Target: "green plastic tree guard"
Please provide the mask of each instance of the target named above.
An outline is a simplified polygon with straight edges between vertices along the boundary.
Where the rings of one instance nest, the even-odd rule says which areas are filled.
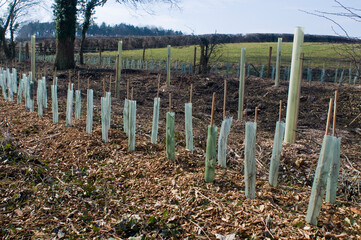
[[[57,89],[57,85],[51,85],[52,101],[52,107],[53,119],[53,123],[58,123],[58,106]]]
[[[81,90],[76,90],[75,93],[76,102],[75,105],[75,118],[80,120],[81,116]]]
[[[38,116],[43,116],[43,84],[42,80],[38,80],[37,97],[38,112]]]
[[[21,104],[23,95],[24,89],[25,80],[24,79],[20,79],[19,81],[19,85],[17,97],[17,104]]]
[[[154,98],[153,118],[152,125],[151,142],[153,144],[157,142],[158,130],[159,113],[160,103],[160,99],[159,97],[157,98],[158,97]]]
[[[326,188],[327,180],[328,175],[334,152],[333,149],[334,145],[332,143],[333,141],[332,136],[328,136],[324,135],[323,142],[321,149],[319,158],[314,178],[306,217],[307,222],[313,225],[317,225],[317,219],[319,215],[321,208]]]
[[[245,131],[245,148],[244,169],[245,191],[246,198],[253,199],[255,199],[256,185],[256,132],[257,124],[254,122],[246,122]]]
[[[245,72],[244,74],[245,68],[245,59],[246,49],[242,47],[241,52],[240,64],[239,75],[239,84],[238,103],[238,120],[241,120],[242,118],[243,107],[244,103],[245,81]]]
[[[6,76],[3,71],[3,75],[2,73],[0,80],[1,78],[1,84],[3,96],[4,100],[7,101],[6,85]]]
[[[280,74],[281,59],[282,49],[282,38],[278,38],[277,48],[276,65],[275,86],[277,87],[279,86]]]
[[[43,91],[42,89],[43,97],[43,104],[44,108],[47,108],[48,105],[47,100],[47,92],[46,81],[46,77],[43,77],[42,80]]]
[[[338,186],[338,180],[340,165],[340,154],[341,138],[332,137],[333,145],[333,151],[334,151],[329,173],[327,181],[326,192],[326,202],[335,203],[336,201],[336,194]]]
[[[32,76],[31,80],[34,81],[35,81],[36,73],[36,64],[35,66],[36,58],[35,60],[36,52],[35,39],[35,35],[32,35],[31,38],[31,68]]]
[[[110,128],[111,112],[111,94],[110,92],[106,92],[106,96],[101,98],[101,111],[102,129],[102,138],[103,142],[108,143],[108,133]]]
[[[12,68],[12,89],[13,93],[17,93],[17,70],[14,68]]]
[[[208,132],[206,150],[205,170],[205,174],[204,178],[206,183],[212,183],[214,180],[215,176],[215,172],[217,160],[217,156],[216,152],[217,146],[217,128],[215,125],[211,126],[209,124],[208,128]]]
[[[12,73],[11,75],[8,68],[7,73],[7,80],[8,96],[8,100],[12,102],[13,100],[13,90],[12,86],[13,84],[13,80]]]
[[[227,146],[227,142],[228,136],[230,132],[232,121],[232,117],[229,117],[222,121],[222,123],[220,133],[218,140],[218,163],[221,167],[226,168],[226,158],[227,152],[226,154]]]
[[[300,90],[300,80],[299,76],[300,68],[300,60],[304,38],[304,29],[301,27],[296,27],[294,37],[292,56],[291,70],[289,87],[288,96],[286,117],[285,130],[285,137],[284,141],[288,143],[293,143],[295,139],[295,132],[297,128],[298,105]]]
[[[286,123],[277,121],[276,126],[272,153],[270,165],[269,178],[269,184],[274,187],[277,186],[278,180],[279,170],[280,160],[282,149],[282,144],[284,136],[285,128],[285,124]]]
[[[88,89],[87,92],[87,114],[86,127],[86,131],[89,135],[90,134],[92,133],[93,117],[93,91],[92,89]]]
[[[106,125],[107,119],[107,109],[108,105],[106,99],[106,97],[101,97],[101,115],[102,133],[102,141],[105,143],[109,142],[108,141],[108,133]]]
[[[66,127],[71,127],[72,125],[72,121],[73,103],[73,84],[69,84],[68,89],[67,96],[67,100],[66,117]]]
[[[124,131],[126,134],[126,136],[129,136],[129,101],[131,100],[125,99],[123,111],[123,117]]]
[[[133,151],[135,150],[136,126],[136,101],[132,100],[129,100],[129,128],[128,145],[128,149],[129,151]]]
[[[194,148],[193,145],[193,136],[192,117],[192,103],[186,103],[185,106],[185,126],[186,144],[186,149],[187,149],[193,153]]]
[[[175,137],[174,139],[175,134],[175,130],[174,126],[175,120],[175,113],[173,112],[167,112],[166,119],[166,150],[167,158],[173,161],[175,161]]]
[[[35,103],[34,99],[35,85],[34,81],[32,81],[31,80],[29,89],[30,95],[29,101],[30,105],[30,112],[34,112],[34,101]]]

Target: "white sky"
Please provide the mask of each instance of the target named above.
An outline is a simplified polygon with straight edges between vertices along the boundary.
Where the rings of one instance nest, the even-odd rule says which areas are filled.
[[[123,4],[116,3],[115,0],[108,0],[105,6],[96,8],[95,22],[100,23],[104,22],[111,25],[115,24],[124,23],[139,26],[155,26],[167,29],[180,30],[187,34],[228,33],[235,34],[240,33],[244,34],[249,33],[293,33],[296,26],[303,26],[305,29],[305,34],[336,35],[332,27],[339,33],[343,35],[342,31],[328,20],[304,13],[300,10],[311,11],[318,10],[332,12],[336,12],[340,10],[333,0],[219,0],[181,0],[179,8],[175,7],[171,8],[169,4],[160,3],[152,5],[146,5],[137,9]],[[361,23],[345,18],[336,19],[348,32],[352,37],[361,37]],[[361,9],[361,0],[339,0],[344,4],[356,8]],[[41,21],[47,21],[51,20],[51,11],[49,15]],[[357,12],[361,15],[361,11]]]

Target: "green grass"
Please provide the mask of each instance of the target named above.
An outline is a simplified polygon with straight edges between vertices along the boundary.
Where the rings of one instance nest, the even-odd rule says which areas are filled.
[[[217,50],[216,57],[211,58],[211,64],[217,61],[220,63],[230,63],[237,64],[239,61],[241,48],[246,48],[246,56],[247,62],[257,65],[267,64],[269,51],[269,47],[273,47],[272,56],[272,64],[275,65],[276,58],[277,42],[272,43],[233,43],[220,45]],[[342,59],[336,50],[341,48],[344,44],[318,43],[304,43],[303,50],[305,56],[304,67],[321,68],[325,65],[326,68],[349,68],[350,64]],[[194,46],[190,46],[172,47],[172,61],[176,61],[193,63],[194,53]],[[159,48],[157,49],[146,49],[145,55],[145,59],[149,61],[154,60],[166,60],[167,54],[167,48]],[[282,65],[291,65],[292,43],[288,42],[282,43]],[[143,55],[143,49],[137,50],[127,50],[123,51],[123,59],[141,59]],[[103,52],[101,56],[115,56],[117,52]],[[197,45],[197,63],[199,60],[199,55],[200,49]],[[92,53],[91,55],[99,55],[96,53]]]

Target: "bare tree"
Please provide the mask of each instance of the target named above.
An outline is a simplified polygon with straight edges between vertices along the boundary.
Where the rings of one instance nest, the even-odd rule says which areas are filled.
[[[95,12],[95,8],[98,6],[103,6],[106,2],[106,0],[81,0],[80,4],[81,6],[80,10],[80,14],[83,20],[83,21],[81,25],[81,39],[79,57],[80,55],[80,64],[84,64],[84,59],[83,57],[86,34],[91,24],[92,16]]]
[[[55,67],[60,70],[74,68],[74,44],[76,27],[77,13],[77,6],[80,0],[55,0],[55,4],[53,5],[55,20],[56,18],[56,50]],[[144,4],[168,3],[172,6],[175,6],[181,0],[115,0],[121,4],[129,4],[135,7],[141,6]],[[89,10],[86,17],[90,20],[83,27],[82,36],[84,36],[84,40],[85,42],[86,31],[89,26],[92,14],[95,12],[95,7],[103,5],[107,1],[98,0],[94,0],[94,2],[89,5]],[[93,0],[85,0],[87,4],[87,2],[91,2]]]
[[[7,59],[11,59],[15,57],[15,47],[14,36],[16,31],[22,22],[29,13],[31,8],[39,4],[41,0],[6,0],[0,3],[0,8],[4,10],[3,15],[0,19],[0,43],[4,54]],[[11,35],[10,36],[10,42],[7,38],[7,34]]]
[[[343,36],[349,39],[349,43],[345,43],[341,45],[338,45],[335,49],[340,56],[346,60],[352,63],[358,72],[358,76],[360,76],[361,58],[361,39],[354,37],[350,35],[348,30],[336,19],[339,18],[347,18],[352,20],[361,24],[361,8],[357,8],[350,6],[345,5],[345,4],[338,0],[334,0],[335,5],[336,3],[335,9],[338,9],[334,12],[329,12],[317,10],[313,12],[302,11],[308,14],[314,15],[326,19],[335,25],[331,27],[336,35]]]
[[[219,55],[219,51],[221,44],[221,38],[220,36],[216,34],[211,34],[213,35],[200,36],[199,38],[200,54],[200,58],[199,73],[202,74],[206,74],[210,71],[209,62],[211,58],[214,58],[216,62],[217,60],[220,56]]]

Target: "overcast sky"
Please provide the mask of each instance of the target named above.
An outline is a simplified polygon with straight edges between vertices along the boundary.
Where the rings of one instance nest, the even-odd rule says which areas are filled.
[[[96,8],[95,22],[100,23],[104,22],[111,25],[121,23],[125,23],[140,26],[158,26],[167,29],[180,30],[186,34],[229,33],[235,34],[240,33],[293,33],[295,26],[304,26],[306,34],[336,35],[334,30],[343,35],[342,31],[329,21],[325,19],[307,14],[301,11],[307,11],[311,12],[317,10],[333,12],[341,11],[333,0],[181,0],[178,7],[170,7],[170,4],[159,3],[155,5],[147,5],[137,9],[117,3],[113,0],[108,0],[105,6]],[[361,23],[346,18],[336,19],[353,37],[361,37]],[[339,0],[348,6],[361,9],[361,0]]]

